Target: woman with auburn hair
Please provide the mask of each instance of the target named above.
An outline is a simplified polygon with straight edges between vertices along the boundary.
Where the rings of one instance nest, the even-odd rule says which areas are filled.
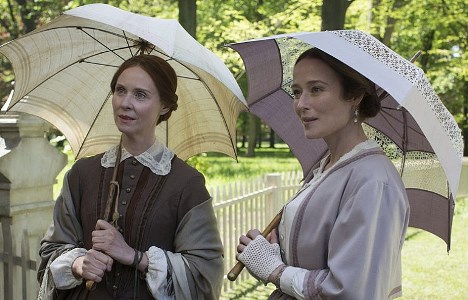
[[[169,118],[172,112],[177,109],[177,79],[175,71],[164,59],[151,55],[137,55],[124,62],[117,70],[111,82],[112,102],[115,124],[122,134],[121,143],[101,154],[78,160],[65,177],[61,193],[56,202],[52,224],[42,241],[40,250],[41,262],[38,273],[41,284],[40,298],[85,299],[219,299],[223,275],[223,250],[210,195],[206,189],[203,175],[180,159],[156,138],[155,129],[159,123]],[[112,213],[112,222],[102,219],[112,175],[116,167],[117,196]],[[91,290],[86,288],[86,282],[91,283]]]

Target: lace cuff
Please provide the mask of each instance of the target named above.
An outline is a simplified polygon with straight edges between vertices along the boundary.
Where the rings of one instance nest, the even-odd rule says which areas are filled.
[[[81,284],[83,280],[82,278],[78,278],[73,274],[72,269],[73,262],[79,257],[86,255],[87,250],[83,248],[75,248],[61,255],[54,260],[50,265],[50,269],[53,279],[56,288],[61,289],[70,289],[75,287]]]
[[[146,274],[146,279],[149,290],[150,289],[151,293],[155,299],[172,299],[166,294],[167,279],[166,281],[167,273],[167,263],[166,256],[163,250],[157,247],[152,246],[146,253],[148,257],[148,270]]]

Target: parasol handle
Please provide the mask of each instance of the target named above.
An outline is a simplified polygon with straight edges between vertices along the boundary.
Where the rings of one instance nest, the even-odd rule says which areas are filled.
[[[278,213],[267,226],[263,231],[261,234],[262,236],[266,237],[271,231],[277,227],[281,220],[283,209],[281,209]],[[245,266],[242,262],[238,261],[235,266],[231,269],[227,275],[227,278],[231,281],[235,281],[238,276]]]
[[[121,156],[122,143],[122,139],[121,138],[117,151],[117,155],[113,172],[111,181],[110,182],[109,191],[106,203],[106,205],[103,218],[104,220],[109,221],[110,214],[114,201],[116,187],[118,191],[118,183],[116,180],[118,170],[118,166],[120,162]],[[87,290],[91,291],[95,289],[95,282],[91,280],[87,280],[86,282],[86,286]]]

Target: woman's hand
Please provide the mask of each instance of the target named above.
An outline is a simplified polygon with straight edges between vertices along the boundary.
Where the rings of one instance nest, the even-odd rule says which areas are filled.
[[[96,282],[100,282],[106,271],[110,271],[113,263],[113,259],[109,256],[101,252],[91,249],[90,249],[85,255],[77,258],[73,263],[72,267],[72,271],[75,276],[80,277],[86,280],[90,280]]]
[[[243,251],[248,244],[258,236],[262,234],[261,233],[258,229],[252,229],[248,231],[246,235],[241,235],[239,239],[239,244],[237,247],[237,252],[239,253],[243,252]],[[267,235],[266,240],[270,242],[272,244],[278,244],[278,239],[277,234],[275,229],[273,229],[270,234]]]
[[[281,258],[279,245],[277,242],[277,237],[274,231],[268,236],[269,241],[263,237],[258,229],[251,229],[246,235],[242,235],[239,239],[239,244],[237,247],[237,259],[242,262],[253,276],[265,282],[268,282],[270,275],[280,266],[284,265]]]
[[[239,238],[239,244],[237,247],[237,251],[238,253],[242,253],[247,245],[258,236],[262,234],[261,233],[258,229],[252,229],[248,231],[246,235],[241,235]]]
[[[117,261],[125,265],[130,265],[133,263],[135,255],[135,250],[129,246],[122,235],[114,226],[107,222],[103,220],[98,220],[96,224],[95,229],[92,233],[92,249],[100,251],[108,255]]]

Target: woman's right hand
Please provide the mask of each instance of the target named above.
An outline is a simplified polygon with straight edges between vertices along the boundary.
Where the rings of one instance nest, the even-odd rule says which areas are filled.
[[[86,280],[90,280],[96,282],[100,282],[106,271],[110,271],[112,269],[113,259],[109,256],[99,251],[91,249],[83,256],[79,257],[73,262],[72,269],[74,275],[82,278]]]

